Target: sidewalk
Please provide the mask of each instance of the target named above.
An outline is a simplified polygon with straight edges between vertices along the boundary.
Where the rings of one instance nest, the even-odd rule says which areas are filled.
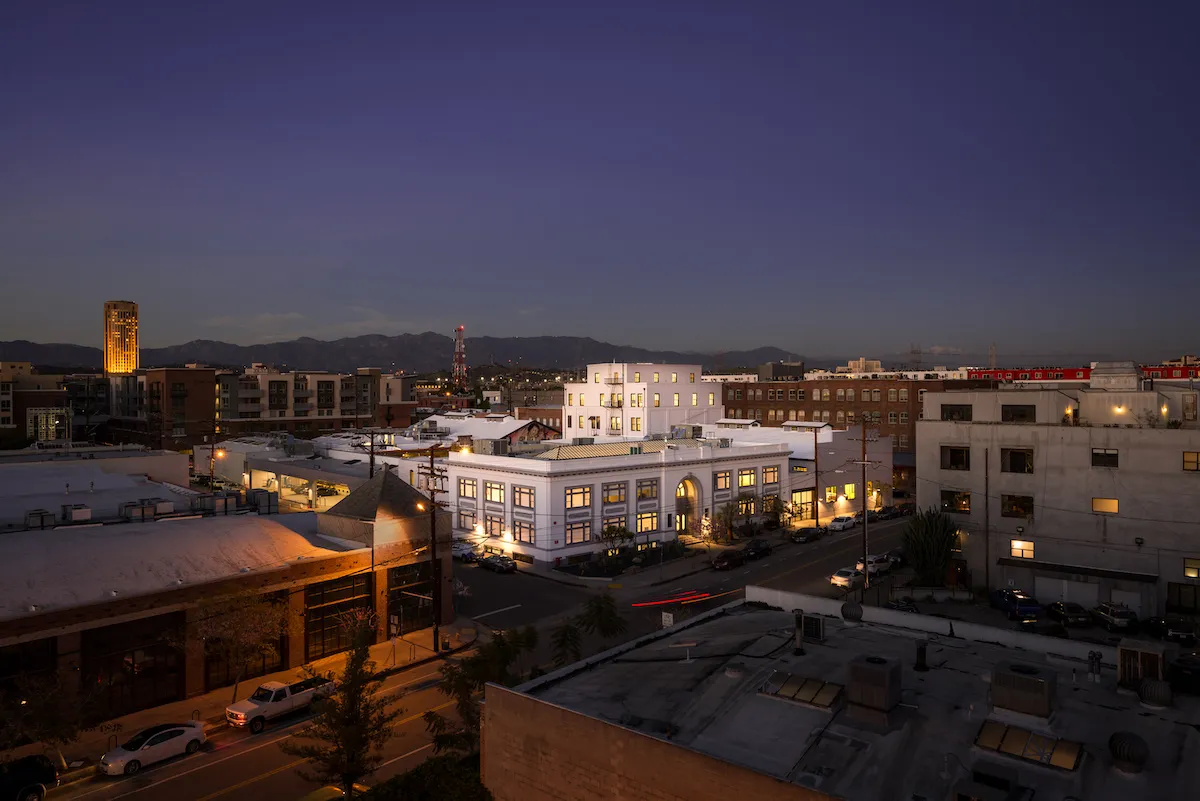
[[[223,711],[233,700],[233,687],[225,687],[194,697],[135,712],[84,731],[79,740],[63,748],[63,754],[70,768],[62,774],[60,785],[65,785],[90,777],[98,757],[129,736],[147,727],[163,723],[197,719],[205,721],[205,733],[209,736],[228,727]],[[432,629],[425,629],[372,645],[370,653],[380,676],[386,676],[463,651],[473,645],[477,637],[476,625],[465,617],[441,628],[443,639],[449,638],[451,650],[437,654],[432,649]],[[290,682],[302,676],[305,668],[297,667],[242,681],[238,688],[238,701],[247,697],[261,684],[270,681]],[[342,653],[310,663],[309,667],[320,672],[341,672],[349,655]],[[14,752],[12,756],[51,751],[39,744],[32,744]]]

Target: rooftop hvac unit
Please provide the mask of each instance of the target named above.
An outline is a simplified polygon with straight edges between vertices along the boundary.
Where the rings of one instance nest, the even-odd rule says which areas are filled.
[[[261,514],[271,514],[279,512],[278,501],[278,494],[264,489],[254,489],[247,492],[247,501],[250,506],[256,509]]]
[[[997,664],[992,673],[991,698],[992,706],[1047,719],[1052,714],[1057,682],[1057,674],[1047,667],[1018,662],[1007,661]]]
[[[61,508],[61,515],[64,522],[84,522],[91,520],[91,509],[85,504],[63,504]]]
[[[483,455],[508,455],[509,449],[509,441],[506,439],[476,439],[473,444],[475,453]]]
[[[139,499],[138,503],[147,506],[153,507],[155,514],[170,514],[174,512],[174,502],[159,498],[146,498],[144,499]]]
[[[671,434],[671,438],[676,439],[696,439],[701,438],[703,434],[703,430],[701,426],[691,425],[680,425],[672,428]]]
[[[121,504],[119,511],[121,517],[128,520],[153,520],[155,516],[155,509],[154,505],[143,501],[132,501]]]
[[[39,529],[44,528],[55,526],[55,516],[50,511],[43,509],[35,509],[27,512],[25,516],[25,524],[27,528]]]
[[[989,763],[978,763],[972,770],[970,778],[962,780],[955,785],[953,798],[957,801],[1006,801],[1017,796],[1020,787],[1017,782],[1017,772],[1010,767]]]
[[[899,661],[891,658],[865,655],[854,658],[849,665],[849,679],[847,685],[847,698],[850,703],[871,709],[886,712],[894,708],[900,701],[901,689],[901,667]]]

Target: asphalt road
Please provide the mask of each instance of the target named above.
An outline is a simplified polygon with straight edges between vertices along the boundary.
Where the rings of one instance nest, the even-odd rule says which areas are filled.
[[[135,778],[98,778],[53,792],[52,799],[98,801],[204,801],[250,799],[273,801],[299,799],[318,786],[299,775],[304,762],[284,753],[278,744],[303,732],[307,717],[275,722],[258,736],[234,729],[215,733],[201,753],[143,769]],[[657,587],[624,587],[614,592],[630,625],[623,640],[660,628],[662,611],[673,611],[677,620],[742,598],[746,584],[838,597],[843,593],[828,584],[828,575],[842,567],[853,566],[863,551],[861,527],[806,545],[784,544],[769,556],[730,571],[709,570]],[[502,575],[471,567],[455,568],[468,592],[456,600],[458,613],[494,629],[534,625],[542,631],[542,643],[532,662],[549,663],[549,629],[557,620],[574,613],[593,591],[520,574]],[[437,691],[438,665],[417,666],[387,679],[382,687],[404,711],[385,750],[383,765],[367,783],[375,784],[416,766],[433,752],[421,716],[427,709],[447,710],[449,701]],[[876,554],[898,546],[903,521],[891,521],[871,526],[871,551]],[[594,652],[612,643],[585,642],[586,652]],[[672,600],[687,593],[687,600]]]

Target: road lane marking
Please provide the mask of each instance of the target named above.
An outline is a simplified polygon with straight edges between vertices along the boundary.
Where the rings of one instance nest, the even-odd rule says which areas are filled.
[[[376,769],[376,771],[399,760],[407,758],[425,750],[433,747],[434,743],[431,742],[427,744],[412,750],[404,754],[381,763]]]
[[[281,766],[259,775],[222,789],[216,792],[203,796],[195,801],[210,801],[215,798],[243,788],[260,780],[294,767],[308,761],[303,758]]]
[[[520,604],[513,605],[474,616],[473,619],[478,620],[489,616],[516,609],[522,606]]]

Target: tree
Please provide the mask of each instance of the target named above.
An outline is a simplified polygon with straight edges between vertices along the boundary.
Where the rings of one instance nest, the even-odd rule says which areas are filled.
[[[903,533],[904,546],[908,559],[915,569],[918,584],[925,586],[941,586],[944,582],[957,535],[957,526],[949,516],[939,510],[929,509],[916,514],[906,523]]]
[[[9,750],[31,742],[39,742],[54,748],[57,754],[60,771],[68,767],[62,753],[63,747],[76,741],[80,736],[87,705],[78,691],[62,681],[57,674],[21,674],[12,686],[0,696],[0,750]]]
[[[784,511],[784,502],[777,496],[771,495],[763,498],[763,509],[765,520],[766,528],[771,529],[778,529],[783,519]]]
[[[736,503],[732,502],[726,502],[717,512],[715,529],[724,533],[727,541],[732,542],[734,529],[738,515],[738,508]]]
[[[614,597],[608,591],[589,599],[585,604],[582,612],[564,623],[551,633],[555,665],[559,667],[581,659],[583,634],[595,635],[605,642],[625,632],[629,624],[620,613]]]
[[[606,552],[621,549],[633,541],[635,535],[626,528],[622,526],[606,526],[599,534],[600,540],[604,545]]]
[[[226,662],[234,673],[232,700],[236,701],[241,680],[251,671],[254,665],[264,660],[271,661],[278,657],[281,639],[288,629],[288,612],[286,603],[280,599],[262,595],[244,595],[203,605],[199,608],[196,620],[188,625],[185,637],[174,644],[182,649],[189,638],[201,640],[207,653]]]
[[[496,631],[491,641],[477,647],[475,653],[455,665],[448,662],[442,666],[439,689],[454,702],[458,718],[456,722],[431,710],[424,714],[425,727],[433,737],[435,752],[440,753],[448,751],[469,754],[477,753],[479,747],[481,712],[479,700],[484,687],[489,682],[511,687],[519,682],[522,673],[513,671],[513,666],[519,664],[523,654],[537,646],[537,632],[531,627],[512,632]]]
[[[369,775],[381,761],[380,749],[392,735],[392,724],[404,711],[399,708],[389,709],[389,699],[378,693],[384,680],[376,675],[375,664],[369,657],[369,648],[374,638],[375,624],[374,615],[362,609],[348,615],[343,622],[349,630],[352,647],[334,693],[314,704],[315,717],[300,739],[287,739],[279,745],[285,753],[310,761],[312,768],[300,772],[304,779],[322,784],[337,784],[349,798],[353,795],[353,785]],[[320,675],[307,668],[309,676]]]
[[[481,782],[478,755],[463,757],[456,754],[443,754],[426,760],[416,767],[375,787],[364,797],[365,801],[491,801],[494,797]]]

